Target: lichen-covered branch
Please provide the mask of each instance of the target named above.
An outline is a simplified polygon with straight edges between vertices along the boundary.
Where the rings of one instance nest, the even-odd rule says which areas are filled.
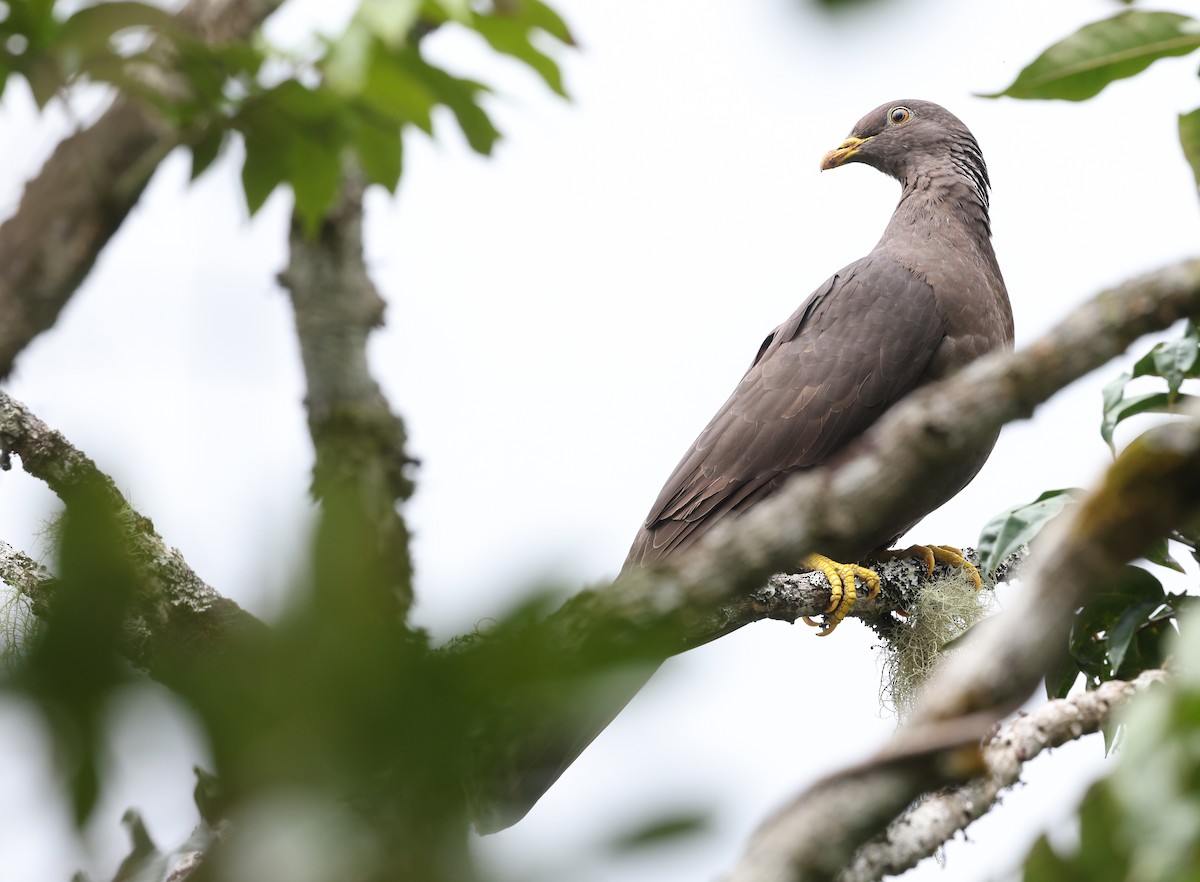
[[[289,266],[278,277],[291,296],[307,385],[306,408],[316,455],[312,492],[326,507],[348,504],[357,510],[343,512],[371,534],[366,550],[379,565],[383,590],[376,599],[384,615],[402,621],[412,601],[409,534],[396,506],[410,496],[414,487],[406,471],[412,462],[405,452],[406,434],[402,420],[392,410],[370,372],[367,357],[367,336],[383,323],[384,303],[367,272],[363,254],[362,223],[363,183],[360,174],[347,174],[342,202],[323,222],[315,236],[310,236],[296,219],[291,229]]]
[[[1200,419],[1192,417],[1147,431],[1128,447],[1089,495],[1048,527],[1022,576],[1022,589],[1015,601],[960,649],[953,665],[944,666],[929,683],[910,720],[874,761],[827,779],[800,796],[757,832],[730,881],[834,879],[859,847],[877,836],[914,798],[956,781],[962,782],[989,771],[978,746],[994,724],[1031,694],[1050,665],[1063,653],[1074,612],[1102,589],[1121,567],[1145,552],[1154,540],[1200,516]],[[836,812],[850,792],[873,807],[867,818],[814,830],[810,824],[815,817],[840,817]],[[926,775],[897,776],[896,770],[912,768],[915,762]]]
[[[653,570],[635,571],[610,586],[578,594],[543,623],[537,638],[558,649],[561,666],[569,668],[575,658],[619,653],[653,635],[662,657],[709,640],[768,613],[744,602],[776,572],[786,571],[803,555],[816,550],[835,558],[862,536],[903,518],[896,515],[927,475],[969,451],[1007,422],[1026,417],[1058,390],[1120,354],[1139,336],[1168,327],[1183,317],[1200,314],[1200,260],[1188,260],[1126,282],[1082,304],[1032,345],[1016,352],[992,354],[945,381],[920,390],[886,413],[861,439],[854,457],[838,468],[823,468],[794,476],[781,491],[738,518],[722,522],[693,547]],[[594,730],[549,746],[536,726],[497,735],[488,745],[519,765],[533,754],[544,767],[555,769],[554,749],[561,767],[610,721],[601,713]],[[516,768],[494,768],[502,786],[482,788],[485,796],[476,809],[486,825],[501,816],[515,820],[555,778],[549,774],[532,782]],[[997,662],[982,658],[977,673],[988,683],[1009,676],[1008,660],[1026,644],[1018,643]],[[1027,678],[1013,679],[1003,704],[1010,709],[1034,688]],[[996,720],[994,710],[1002,696],[993,689],[979,706],[988,708],[976,739]],[[1032,683],[1042,674],[1045,648],[1062,644],[1048,641],[1029,659]],[[959,701],[929,723],[968,714],[971,702]],[[1129,538],[1160,522],[1158,518],[1143,519],[1118,545],[1127,551]],[[522,782],[519,796],[507,791],[512,781]],[[963,689],[946,695],[970,695],[972,687],[964,681]],[[1046,588],[1062,603],[1068,602],[1058,588]],[[1026,613],[1048,623],[1041,609]],[[509,799],[517,810],[497,811]],[[925,729],[922,738],[934,738],[933,728]],[[1111,562],[1111,547],[1100,560]],[[732,613],[715,612],[728,605]]]
[[[928,795],[891,823],[883,837],[860,848],[850,865],[837,877],[840,882],[869,882],[902,873],[933,853],[959,831],[992,809],[1002,791],[1017,783],[1026,764],[1046,750],[1101,730],[1130,698],[1167,678],[1165,671],[1151,669],[1132,681],[1109,681],[1094,689],[1066,699],[1054,700],[1006,722],[982,749],[985,773],[962,786]]]
[[[0,380],[8,376],[18,355],[32,339],[52,326],[60,312],[90,270],[101,250],[121,225],[161,161],[181,142],[182,133],[165,122],[154,110],[136,101],[119,97],[95,124],[62,140],[37,176],[28,182],[17,211],[0,226],[0,348]],[[214,43],[246,38],[283,0],[191,0],[176,16],[181,24]]]
[[[0,389],[0,461],[10,464],[12,454],[18,456],[25,471],[45,482],[69,508],[82,493],[97,494],[125,527],[130,545],[146,576],[147,594],[136,602],[136,615],[126,629],[122,651],[129,660],[163,682],[172,683],[176,666],[207,653],[219,652],[229,641],[264,628],[261,622],[206,584],[187,564],[178,550],[167,546],[155,530],[151,521],[131,508],[109,477],[97,468],[95,463],[23,406]],[[53,585],[42,568],[31,568],[10,555],[0,578],[29,596],[35,610]]]

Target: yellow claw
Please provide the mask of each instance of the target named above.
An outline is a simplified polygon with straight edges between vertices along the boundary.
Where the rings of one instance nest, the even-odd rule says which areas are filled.
[[[872,559],[882,561],[907,558],[923,560],[927,569],[927,575],[932,575],[936,563],[942,563],[964,570],[978,592],[982,586],[982,580],[977,568],[963,557],[960,549],[946,545],[915,545],[905,549],[880,551],[871,555]]]
[[[861,579],[868,589],[868,599],[873,599],[879,594],[880,582],[878,575],[871,569],[854,564],[841,563],[819,554],[811,554],[801,560],[800,565],[806,569],[822,572],[829,582],[831,590],[830,604],[825,613],[825,624],[817,636],[829,636],[853,608],[857,599],[855,579]],[[815,628],[823,626],[806,615],[804,621]]]

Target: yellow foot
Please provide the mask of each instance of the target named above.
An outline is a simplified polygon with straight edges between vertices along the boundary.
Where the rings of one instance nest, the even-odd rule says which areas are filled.
[[[943,563],[964,570],[977,591],[982,587],[982,581],[977,568],[963,557],[959,549],[951,546],[939,545],[929,546],[915,545],[901,550],[885,550],[873,553],[870,558],[881,561],[910,558],[923,560],[927,569],[927,575],[932,575],[936,563]]]
[[[803,621],[814,627],[824,627],[817,636],[828,636],[852,609],[857,599],[855,579],[861,579],[868,589],[868,599],[874,599],[880,590],[879,576],[871,569],[854,564],[841,563],[819,554],[811,554],[801,559],[800,564],[804,569],[821,571],[830,583],[831,589],[830,605],[825,612],[825,621],[823,625],[806,616]]]

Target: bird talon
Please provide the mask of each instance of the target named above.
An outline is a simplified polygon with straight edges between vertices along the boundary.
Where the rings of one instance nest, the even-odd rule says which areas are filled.
[[[806,616],[804,620],[807,625],[824,628],[816,636],[829,636],[851,611],[857,600],[856,578],[862,581],[867,588],[867,599],[874,599],[880,591],[880,579],[874,571],[856,564],[840,563],[822,555],[812,553],[801,560],[801,566],[809,570],[820,571],[830,583],[830,603],[825,612],[825,620],[823,625]]]
[[[904,549],[883,550],[872,554],[870,558],[880,561],[903,559],[918,559],[926,564],[927,576],[932,576],[936,564],[940,563],[963,570],[974,585],[976,592],[982,588],[982,579],[977,568],[964,557],[960,549],[947,545],[914,545]]]

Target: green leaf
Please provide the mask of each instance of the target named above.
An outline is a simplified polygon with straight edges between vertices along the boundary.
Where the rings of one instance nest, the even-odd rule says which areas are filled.
[[[1033,845],[1025,863],[1023,878],[1024,882],[1071,882],[1074,878],[1074,874],[1070,873],[1068,866],[1060,856],[1051,847],[1045,835],[1041,835]]]
[[[1178,118],[1178,134],[1184,155],[1192,170],[1193,176],[1198,189],[1200,189],[1200,107],[1186,114],[1181,114]]]
[[[363,24],[370,32],[388,46],[395,47],[406,42],[409,32],[420,16],[422,4],[422,0],[362,0],[354,18]]]
[[[1146,623],[1149,617],[1162,605],[1161,601],[1148,600],[1137,603],[1127,608],[1121,615],[1108,633],[1106,640],[1106,648],[1114,676],[1121,669],[1131,644],[1136,636],[1139,628]]]
[[[1015,506],[1000,513],[991,519],[983,528],[977,545],[980,558],[980,568],[989,574],[993,573],[1004,559],[1023,545],[1031,542],[1048,522],[1073,501],[1072,494],[1079,492],[1074,487],[1044,492],[1032,503]]]
[[[1149,352],[1138,360],[1133,367],[1132,378],[1147,376],[1160,377],[1168,381],[1168,391],[1173,394],[1179,390],[1184,379],[1197,376],[1197,364],[1200,358],[1200,335],[1193,321],[1189,319],[1185,323],[1184,333],[1178,338],[1156,344]]]
[[[331,145],[305,137],[295,137],[289,142],[287,160],[287,179],[292,186],[295,198],[294,210],[310,237],[316,233],[322,220],[333,207],[339,195],[342,178],[341,152]]]
[[[399,126],[390,120],[379,120],[373,113],[360,117],[353,136],[354,147],[361,166],[369,181],[383,186],[390,192],[394,193],[398,184],[402,169],[402,140]]]
[[[191,144],[192,164],[190,179],[194,181],[210,166],[217,157],[225,141],[227,130],[219,126],[213,125],[205,127],[200,137]]]
[[[433,90],[413,71],[422,65],[414,51],[406,49],[398,52],[373,51],[359,97],[378,115],[400,122],[411,122],[428,134],[432,134],[432,110],[438,99]]]
[[[1145,553],[1145,559],[1158,565],[1183,573],[1185,571],[1181,564],[1170,554],[1169,543],[1166,536],[1155,541],[1151,548]]]
[[[1173,13],[1128,10],[1105,20],[1088,24],[1072,35],[1048,48],[1034,61],[1022,70],[1014,82],[1004,90],[983,97],[1005,96],[1028,99],[1060,99],[1078,101],[1093,97],[1112,81],[1136,75],[1159,58],[1185,55],[1200,47],[1200,25],[1190,17]]]
[[[474,27],[496,51],[521,61],[537,73],[552,90],[563,97],[567,97],[562,81],[561,71],[556,63],[532,44],[528,25],[503,14],[475,16]]]
[[[485,86],[470,80],[457,78],[446,72],[427,63],[417,56],[405,60],[408,71],[426,85],[439,102],[447,106],[454,114],[471,148],[480,154],[489,155],[499,137],[499,133],[487,114],[477,102],[477,94],[486,91]]]
[[[245,137],[246,156],[243,172],[243,185],[251,214],[257,211],[276,187],[285,181],[291,184],[295,197],[295,211],[309,233],[315,232],[317,224],[337,199],[341,178],[341,160],[350,136],[349,110],[340,96],[326,88],[310,89],[295,81],[286,81],[249,101],[234,122]]]
[[[146,28],[167,34],[176,32],[178,28],[172,16],[164,8],[130,0],[111,0],[82,8],[62,22],[59,32],[59,44],[70,44],[77,48],[95,49],[108,44],[117,32],[133,28]]]
[[[1101,435],[1115,455],[1115,446],[1113,442],[1113,434],[1117,425],[1130,417],[1147,413],[1155,413],[1172,414],[1177,412],[1180,401],[1200,400],[1198,396],[1184,394],[1172,396],[1169,392],[1157,392],[1117,399],[1111,406],[1106,406],[1101,425]],[[1109,389],[1113,384],[1105,387],[1105,398],[1107,403]]]
[[[611,842],[610,849],[619,852],[628,852],[662,844],[671,844],[684,837],[693,836],[707,831],[711,824],[711,819],[706,812],[683,811],[660,817],[639,826],[635,829],[619,836]]]
[[[252,217],[262,206],[274,190],[287,178],[287,158],[280,131],[266,126],[253,125],[243,128],[245,155],[242,171],[242,184],[249,212]]]
[[[564,44],[572,46],[577,44],[568,26],[559,14],[540,0],[519,0],[519,16],[530,25],[547,33]]]
[[[447,16],[453,20],[464,23],[470,20],[471,12],[469,0],[432,0],[432,4],[437,7]]]
[[[1052,700],[1066,697],[1080,676],[1080,671],[1078,666],[1069,654],[1064,654],[1061,658],[1049,668],[1045,676],[1045,685],[1047,697]]]

